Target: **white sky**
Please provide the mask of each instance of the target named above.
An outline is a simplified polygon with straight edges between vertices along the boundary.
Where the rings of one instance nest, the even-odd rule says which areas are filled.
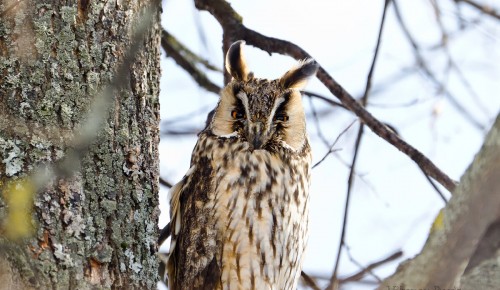
[[[353,258],[363,265],[379,260],[401,248],[407,259],[418,253],[426,239],[430,225],[443,203],[411,160],[367,129],[361,146],[357,171],[361,178],[357,178],[351,201],[346,240]],[[451,177],[458,180],[480,147],[486,131],[477,129],[465,120],[424,74],[418,70],[401,81],[394,81],[393,77],[414,64],[412,50],[401,31],[391,6],[388,12],[381,48],[373,82],[374,88],[384,85],[383,92],[370,96],[368,110],[381,120],[395,127],[404,139],[422,152]],[[306,50],[348,91],[356,97],[363,93],[375,46],[384,1],[362,0],[341,1],[255,0],[251,1],[231,1],[232,5],[243,17],[246,26],[266,35],[292,41]],[[444,80],[449,90],[488,130],[500,108],[500,23],[463,5],[461,10],[466,22],[472,19],[482,19],[479,24],[467,23],[470,27],[461,32],[457,32],[456,8],[452,1],[437,1],[441,8],[443,23],[452,36],[449,40],[449,52],[474,90],[473,96],[454,71],[447,75],[447,58],[441,49],[425,50],[439,43],[441,36],[430,1],[398,1],[404,19],[421,46],[428,64],[440,80]],[[304,268],[305,272],[330,277],[338,246],[345,200],[348,169],[343,162],[351,162],[357,127],[353,126],[337,145],[338,157],[331,156],[313,171],[311,192],[310,235],[308,250]],[[197,87],[190,77],[171,60],[162,56],[161,115],[164,121],[191,113],[187,121],[177,123],[170,129],[203,128],[206,114],[215,106],[218,97]],[[164,2],[163,27],[194,51],[222,68],[221,40],[222,34],[220,26],[207,12],[200,13],[194,7],[193,1],[171,0]],[[193,136],[167,136],[162,138],[160,151],[162,177],[177,183],[188,169],[191,152],[197,139]],[[276,55],[270,56],[261,50],[246,46],[246,58],[257,77],[277,78],[296,62],[292,58]],[[330,143],[357,117],[340,109],[334,109],[321,118],[321,130]],[[314,152],[314,163],[321,159],[328,149],[318,137],[318,130],[311,117],[308,121],[308,129]],[[357,272],[359,268],[343,252],[339,273],[341,277]],[[167,189],[161,191],[161,208],[160,227],[168,222]],[[317,80],[312,80],[306,90],[317,92],[336,100]],[[382,278],[393,272],[399,261],[374,271]],[[321,112],[331,108],[319,100],[313,99],[314,107]],[[210,72],[211,80],[222,86],[222,77]],[[370,289],[374,287],[351,284],[344,289]],[[311,115],[309,98],[303,98],[307,113]],[[192,113],[204,107],[203,115]],[[495,1],[478,1],[493,5]],[[496,1],[497,12],[500,7]]]

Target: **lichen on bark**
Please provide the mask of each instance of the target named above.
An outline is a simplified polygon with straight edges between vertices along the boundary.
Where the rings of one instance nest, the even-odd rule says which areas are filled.
[[[0,282],[7,276],[21,287],[65,289],[115,288],[122,287],[147,289],[156,288],[158,261],[156,255],[156,244],[158,209],[158,164],[159,22],[158,1],[122,1],[115,3],[104,1],[79,1],[64,3],[47,1],[20,1],[12,7],[13,0],[0,5],[0,34],[5,35],[0,40],[0,113],[0,161],[0,217],[5,217],[10,205],[4,201],[5,184],[28,176],[41,167],[63,161],[69,163],[72,173],[65,176],[53,176],[43,189],[36,193],[32,218],[37,230],[34,237],[14,242],[0,235],[0,266],[9,268],[4,276],[0,275]],[[123,86],[111,90],[111,100],[103,123],[87,147],[82,150],[77,137],[93,116],[88,113],[103,87],[110,82],[132,41],[133,29],[141,17],[140,13],[145,6],[154,7],[153,23],[141,41],[146,48],[136,55]]]

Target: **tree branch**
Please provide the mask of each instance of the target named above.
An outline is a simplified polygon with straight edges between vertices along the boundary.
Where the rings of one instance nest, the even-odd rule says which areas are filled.
[[[442,289],[454,287],[474,252],[481,238],[488,228],[500,219],[500,197],[498,193],[500,186],[500,181],[498,177],[500,172],[500,113],[493,127],[488,134],[480,151],[461,179],[461,183],[456,189],[448,204],[435,219],[431,232],[423,249],[417,257],[401,265],[395,274],[382,282],[378,289],[387,289],[394,286],[405,285],[405,288],[434,288],[438,286]]]
[[[347,192],[344,211],[342,228],[340,240],[337,253],[336,262],[330,279],[330,283],[325,289],[335,289],[338,282],[337,279],[338,268],[340,264],[340,259],[343,247],[345,243],[345,238],[349,205],[352,190],[354,182],[354,176],[356,163],[362,140],[364,129],[364,124],[360,124],[356,140],[353,158],[352,160],[351,167],[348,179],[348,183]],[[364,94],[361,100],[361,105],[366,106],[371,87],[373,74],[381,42],[381,38],[384,25],[387,8],[391,0],[386,0],[384,7],[375,51],[370,69],[367,78]]]
[[[313,278],[311,277],[303,271],[301,271],[301,276],[305,283],[307,285],[311,288],[315,290],[320,290],[319,286],[317,286],[317,285]]]
[[[394,7],[396,18],[400,24],[402,30],[408,41],[413,49],[415,57],[418,67],[420,67],[423,72],[436,87],[450,102],[461,114],[461,116],[468,120],[474,126],[481,130],[485,130],[485,126],[474,117],[451,93],[437,78],[433,72],[429,68],[424,57],[423,56],[417,43],[414,39],[409,30],[404,22],[398,7],[397,1],[394,1]]]
[[[316,76],[330,91],[334,95],[350,110],[355,114],[376,134],[394,146],[409,157],[430,176],[441,184],[451,192],[457,184],[419,151],[400,138],[386,126],[367,111],[339,84],[332,78],[321,65]],[[242,18],[232,8],[229,3],[222,0],[195,0],[196,7],[200,10],[205,10],[211,13],[218,21],[221,25],[225,34],[229,39],[234,40],[241,39],[246,40],[248,44],[259,48],[269,53],[278,53],[291,56],[296,59],[303,59],[312,57],[306,51],[291,42],[275,38],[265,36],[247,28],[242,23]]]
[[[196,57],[187,47],[183,45],[169,33],[165,30],[162,30],[161,44],[168,56],[172,57],[177,64],[190,74],[197,83],[208,91],[213,93],[218,94],[221,88],[209,80],[204,73],[199,70],[194,63],[195,61],[203,63],[209,68],[214,68],[206,62],[200,61],[200,58]]]
[[[500,13],[498,12],[492,7],[485,5],[478,4],[477,2],[470,0],[454,0],[457,2],[462,2],[467,4],[486,14],[491,16],[499,20],[500,20]]]
[[[372,263],[364,268],[360,271],[348,277],[339,279],[340,284],[344,283],[358,281],[362,279],[365,275],[373,270],[378,267],[382,265],[395,260],[399,258],[403,255],[403,251],[398,251],[388,257],[376,262]]]

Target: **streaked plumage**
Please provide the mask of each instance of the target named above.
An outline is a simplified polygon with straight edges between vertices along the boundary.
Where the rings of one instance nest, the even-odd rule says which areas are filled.
[[[311,152],[305,128],[305,118],[299,90],[308,78],[316,73],[317,65],[312,59],[301,62],[281,78],[276,80],[255,79],[248,69],[242,54],[243,41],[239,41],[232,45],[226,57],[226,68],[234,79],[222,90],[220,100],[206,129],[199,134],[199,138],[192,155],[191,167],[181,181],[171,189],[171,219],[172,239],[167,266],[170,289],[295,289],[300,274],[304,251],[307,241],[308,213],[308,196],[310,172]]]

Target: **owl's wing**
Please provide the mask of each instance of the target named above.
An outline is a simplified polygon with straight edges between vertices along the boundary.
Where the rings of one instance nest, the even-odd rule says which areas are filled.
[[[214,221],[211,214],[210,195],[212,185],[211,180],[210,162],[202,162],[192,166],[182,180],[172,188],[170,192],[172,237],[167,266],[169,282],[169,290],[184,289],[215,289],[220,282],[220,267],[216,259],[216,246],[217,234]]]

